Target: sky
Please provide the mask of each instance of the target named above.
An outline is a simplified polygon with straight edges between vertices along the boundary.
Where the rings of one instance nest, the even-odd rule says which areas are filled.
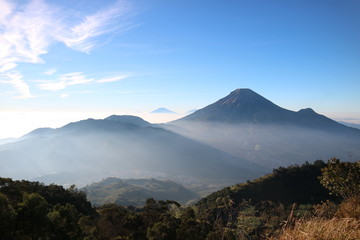
[[[189,110],[202,108],[224,97],[237,88],[249,88],[282,107],[295,111],[309,107],[320,113],[337,120],[360,123],[360,0],[228,0],[224,1],[212,0],[86,0],[0,0],[0,138],[18,137],[38,127],[59,127],[69,122],[90,118],[103,118],[113,114],[128,114],[140,116],[151,122],[165,122],[185,115]],[[148,114],[159,107],[166,107],[178,114]]]

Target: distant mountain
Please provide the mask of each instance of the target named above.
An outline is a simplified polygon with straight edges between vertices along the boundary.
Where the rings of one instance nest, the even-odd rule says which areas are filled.
[[[144,127],[150,126],[152,125],[148,122],[139,117],[135,116],[127,115],[112,115],[104,119],[110,121],[111,121],[128,124],[133,124],[137,126]]]
[[[360,124],[346,122],[344,121],[337,121],[341,124],[349,127],[360,129]]]
[[[333,131],[345,131],[349,132],[352,130],[322,115],[320,115],[310,108],[303,109],[297,112],[292,111],[282,108],[263,97],[250,89],[244,89],[236,89],[227,96],[208,106],[180,119],[175,121],[193,121],[231,123],[273,124],[294,125],[304,127],[309,127],[319,129],[329,129]]]
[[[206,107],[195,112],[179,120],[194,121],[206,121],[227,122],[231,123],[238,122],[262,122],[279,120],[286,110],[279,107],[263,97],[249,89],[237,89],[229,94],[229,95]]]
[[[303,109],[297,112],[288,110],[280,107],[250,89],[237,89],[225,97],[185,117],[169,123],[164,126],[168,129],[190,138],[194,139],[241,158],[261,165],[265,167],[272,168],[322,159],[326,160],[335,156],[347,160],[356,160],[360,158],[360,130],[348,127],[319,114],[309,108]]]
[[[17,141],[19,140],[16,138],[3,138],[5,139],[0,139],[0,145],[10,143]]]
[[[260,167],[256,164],[238,158],[207,145],[155,126],[137,117],[129,116],[113,116],[101,120],[89,119],[71,123],[57,129],[40,129],[34,131],[22,140],[4,145],[0,145],[0,176],[16,178],[26,178],[49,183],[70,184],[74,183],[80,186],[111,176],[123,178],[155,178],[170,179],[190,185],[200,191],[212,184],[214,188],[241,181],[251,179],[265,173],[265,169]]]
[[[157,109],[156,109],[150,112],[151,113],[159,113],[169,114],[173,114],[177,113],[166,108],[159,108]]]
[[[116,203],[125,206],[143,206],[148,198],[153,198],[157,200],[174,200],[184,204],[191,200],[196,200],[199,196],[193,192],[187,189],[183,186],[179,184],[169,180],[145,179],[121,179],[111,177],[113,178],[108,178],[96,183],[86,186],[82,189],[87,195],[90,202],[95,205],[102,205],[106,203]]]
[[[186,112],[187,114],[191,114],[197,111],[197,109],[192,109]]]

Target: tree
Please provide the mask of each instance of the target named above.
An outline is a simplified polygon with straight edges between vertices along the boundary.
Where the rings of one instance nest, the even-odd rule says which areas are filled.
[[[80,218],[80,214],[79,214],[74,206],[68,203],[63,206],[59,204],[55,205],[51,211],[47,215],[51,223],[51,229],[53,234],[51,238],[54,239],[69,239],[67,240],[76,239],[80,239],[83,235],[82,230],[78,222]]]
[[[12,239],[13,237],[13,233],[15,221],[16,213],[5,194],[0,193],[0,227],[1,239]]]
[[[328,161],[328,166],[322,169],[322,176],[319,177],[321,184],[333,194],[340,196],[345,199],[349,199],[360,192],[360,161],[354,162],[340,162],[340,159],[333,158]]]
[[[46,236],[47,234],[48,227],[50,223],[49,219],[47,217],[48,209],[48,205],[46,201],[43,197],[36,193],[27,194],[29,193],[24,193],[23,197],[23,201],[18,204],[17,224],[17,228],[21,230],[17,233],[22,237],[27,236],[21,239],[27,239],[27,237],[31,239],[38,239]]]
[[[199,223],[197,222],[194,210],[190,207],[187,207],[187,208],[183,210],[180,219],[180,223],[177,230],[177,238],[181,240],[194,240],[201,239],[201,227]]]

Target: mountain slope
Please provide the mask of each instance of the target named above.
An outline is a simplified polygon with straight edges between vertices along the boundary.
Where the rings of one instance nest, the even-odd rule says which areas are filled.
[[[237,122],[264,122],[277,120],[282,118],[283,115],[288,113],[287,110],[281,108],[249,89],[237,89],[229,94],[229,95],[206,107],[195,112],[177,121],[210,121],[234,123]]]
[[[116,203],[125,206],[143,206],[148,198],[153,198],[157,200],[174,200],[184,204],[189,201],[197,199],[198,195],[179,184],[169,180],[163,181],[152,179],[130,179],[108,178],[96,183],[86,186],[82,189],[87,195],[90,202],[95,205],[102,205],[106,203]]]
[[[226,197],[232,199],[236,204],[244,200],[249,200],[251,199],[254,204],[264,201],[268,201],[279,202],[289,204],[293,203],[304,204],[316,204],[328,199],[335,200],[339,200],[339,197],[330,195],[329,191],[322,186],[318,178],[321,174],[321,169],[328,165],[322,161],[316,161],[311,164],[307,163],[300,166],[296,165],[292,166],[286,168],[282,167],[274,169],[272,173],[254,180],[224,188],[200,200],[197,204],[198,208],[208,210],[211,205],[216,205],[216,199],[220,197]]]
[[[175,112],[166,108],[160,108],[156,109],[150,112],[150,113],[165,114],[175,114]]]
[[[264,173],[264,169],[255,164],[235,157],[206,145],[161,128],[155,127],[139,118],[127,116],[112,116],[101,120],[89,119],[68,124],[58,129],[43,131],[34,131],[38,134],[31,134],[21,141],[0,146],[0,175],[16,178],[26,178],[30,179],[40,175],[36,180],[51,183],[67,184],[69,180],[78,185],[84,185],[109,176],[115,176],[123,178],[168,178],[185,183],[214,184],[221,186],[227,184],[254,178]]]
[[[294,125],[304,127],[308,127],[327,130],[351,132],[353,130],[341,124],[322,115],[317,114],[315,111],[309,108],[303,109],[297,112],[291,111],[280,107],[250,89],[236,89],[227,96],[185,117],[173,122],[190,121],[203,122],[240,123],[271,124]]]
[[[348,160],[355,160],[360,158],[360,131],[356,129],[345,126],[317,113],[311,109],[303,109],[297,112],[287,110],[276,105],[270,101],[249,89],[238,89],[218,101],[203,108],[183,118],[169,123],[166,128],[185,136],[210,145],[216,148],[236,156],[256,163],[269,169],[319,159],[328,159],[334,156]]]
[[[353,123],[341,121],[338,121],[339,123],[349,127],[360,129],[360,124]]]

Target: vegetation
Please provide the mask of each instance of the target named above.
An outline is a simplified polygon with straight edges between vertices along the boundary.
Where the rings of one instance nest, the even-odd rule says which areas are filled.
[[[145,179],[119,179],[114,177],[105,179],[100,182],[89,185],[82,189],[87,195],[89,201],[94,205],[99,206],[108,203],[115,203],[119,205],[128,206],[130,205],[139,207],[144,205],[147,198],[153,198],[157,200],[161,200],[172,199],[184,204],[191,200],[198,199],[198,195],[179,184],[169,180]]]
[[[345,199],[351,198],[352,197],[360,192],[360,161],[355,163],[347,162],[340,162],[340,159],[332,158],[329,162],[327,167],[322,169],[322,175],[320,179],[321,184],[333,194],[340,196]]]
[[[46,186],[38,182],[20,181],[14,181],[8,178],[0,178],[0,227],[1,239],[81,239],[87,236],[86,230],[92,227],[85,224],[84,218],[96,218],[98,214],[87,200],[85,194],[79,191],[73,186],[68,189],[55,185]],[[84,224],[77,224],[82,221]]]
[[[333,160],[327,164],[319,160],[312,164],[275,169],[272,174],[253,181],[228,187],[200,200],[196,205],[184,208],[176,201],[159,201],[149,198],[143,207],[126,207],[115,204],[107,204],[96,207],[91,206],[84,193],[78,190],[73,186],[68,189],[55,185],[46,186],[38,182],[16,181],[6,178],[0,178],[0,229],[1,239],[25,240],[30,239],[65,239],[110,240],[121,239],[134,240],[151,239],[191,240],[246,239],[359,239],[360,231],[360,198],[358,194],[359,182],[352,183],[346,189],[346,194],[338,194],[338,188],[329,188],[329,186],[337,186],[342,181],[348,184],[347,178],[356,179],[359,163],[343,163]],[[343,169],[353,169],[351,174],[344,178],[335,172],[347,172]],[[328,189],[335,194],[330,195]]]

